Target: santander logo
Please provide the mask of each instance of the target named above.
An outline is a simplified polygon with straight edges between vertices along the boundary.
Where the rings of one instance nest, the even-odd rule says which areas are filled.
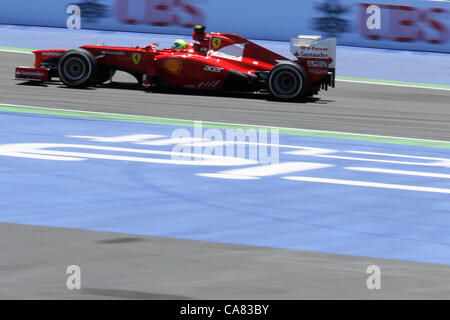
[[[17,70],[16,72],[16,76],[25,76],[40,77],[44,76],[44,73],[40,71],[31,71]]]

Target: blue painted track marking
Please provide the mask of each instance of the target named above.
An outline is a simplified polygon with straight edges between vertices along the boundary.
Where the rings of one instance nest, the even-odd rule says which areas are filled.
[[[170,138],[175,126],[24,114],[1,112],[0,118],[0,175],[2,183],[0,189],[0,221],[4,222],[97,230],[251,245],[427,262],[450,264],[450,195],[444,191],[450,189],[449,150],[369,142],[300,136],[280,135],[280,145],[314,148],[299,150],[333,150],[329,152],[296,154],[292,148],[280,148],[280,163],[305,163],[322,165],[305,171],[291,172],[292,165],[284,165],[283,169],[289,173],[266,175],[254,170],[247,174],[257,179],[226,179],[198,175],[215,174],[229,170],[250,168],[255,165],[217,166],[180,165],[107,159],[111,156],[147,157],[170,159],[164,154],[145,154],[147,150],[171,152],[174,145],[140,144],[136,142]],[[25,143],[79,145],[75,147],[37,148],[31,155],[69,157],[74,154],[98,154],[97,158],[73,161],[37,159],[6,155],[6,145],[15,144],[15,151],[22,150]],[[284,179],[292,176],[410,186],[429,188],[425,191],[400,190],[395,188],[366,187],[331,183],[298,181]],[[128,135],[148,135],[139,140],[117,142],[72,136],[115,137]],[[419,175],[366,171],[370,169],[415,172]],[[124,152],[98,149],[100,148],[129,148]],[[347,169],[357,167],[365,170]],[[195,129],[186,127],[191,133]]]

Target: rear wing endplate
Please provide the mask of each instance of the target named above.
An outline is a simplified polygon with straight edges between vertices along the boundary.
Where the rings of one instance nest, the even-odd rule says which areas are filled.
[[[300,35],[295,38],[291,38],[291,53],[299,59],[305,59],[322,60],[328,62],[328,67],[334,69],[336,68],[336,48],[337,38],[330,38],[322,41],[320,36]]]

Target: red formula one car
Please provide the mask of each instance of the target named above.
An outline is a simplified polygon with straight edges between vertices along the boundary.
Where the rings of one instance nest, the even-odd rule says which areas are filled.
[[[17,67],[15,75],[17,79],[48,81],[57,77],[68,87],[84,87],[103,83],[111,79],[114,72],[120,70],[132,74],[141,86],[150,87],[161,85],[193,89],[242,91],[255,92],[268,90],[273,97],[280,100],[291,100],[301,97],[310,96],[318,93],[320,89],[326,89],[330,86],[335,87],[336,39],[321,40],[319,36],[300,36],[291,39],[291,51],[296,59],[290,60],[235,34],[215,33],[205,33],[206,26],[195,26],[193,34],[194,41],[182,49],[156,49],[157,43],[144,47],[116,47],[88,45],[72,50],[44,50],[34,51],[36,60],[34,68],[26,67]]]

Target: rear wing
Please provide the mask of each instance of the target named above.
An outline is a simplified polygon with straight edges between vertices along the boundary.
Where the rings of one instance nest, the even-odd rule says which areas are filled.
[[[325,40],[321,40],[321,36],[300,35],[295,38],[291,38],[291,53],[299,59],[301,63],[310,73],[318,75],[321,74],[324,76],[329,74],[329,84],[334,88],[336,63],[336,48],[337,38],[330,38]]]

